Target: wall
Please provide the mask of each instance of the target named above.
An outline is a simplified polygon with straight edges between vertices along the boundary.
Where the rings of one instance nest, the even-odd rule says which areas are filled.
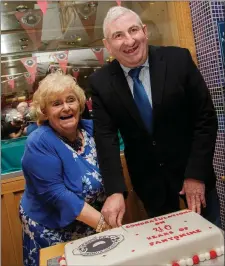
[[[218,134],[214,159],[214,165],[217,178],[217,190],[220,198],[221,206],[221,216],[223,229],[225,229],[225,182],[224,178],[225,174],[225,156],[224,152],[225,148],[225,86],[225,68],[222,61],[222,56],[219,42],[219,38],[217,22],[225,20],[225,2],[219,1],[190,1],[191,14],[197,55],[198,67],[203,75],[211,94],[217,112],[219,124]]]

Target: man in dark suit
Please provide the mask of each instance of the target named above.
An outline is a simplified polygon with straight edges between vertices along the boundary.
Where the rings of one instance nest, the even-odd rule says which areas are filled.
[[[219,204],[215,186],[216,179],[212,164],[217,132],[217,116],[210,95],[202,76],[195,65],[188,50],[176,47],[148,47],[147,30],[136,13],[123,7],[114,7],[109,10],[104,21],[103,27],[105,39],[103,41],[110,54],[117,59],[97,71],[89,78],[92,93],[95,133],[99,163],[108,197],[103,208],[102,213],[109,224],[114,227],[121,225],[125,209],[124,196],[126,189],[121,167],[118,134],[118,129],[122,136],[125,147],[124,151],[133,187],[142,201],[150,217],[156,216],[179,210],[179,196],[184,194],[187,201],[188,208],[201,214],[211,221],[219,225]]]

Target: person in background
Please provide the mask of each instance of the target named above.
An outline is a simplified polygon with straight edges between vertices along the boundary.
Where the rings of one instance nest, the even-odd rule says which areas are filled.
[[[39,266],[39,249],[60,243],[76,239],[109,229],[110,227],[105,221],[103,216],[100,212],[105,199],[105,194],[97,159],[95,144],[93,137],[93,126],[91,120],[84,120],[80,119],[82,113],[84,109],[85,97],[83,90],[76,84],[71,76],[62,74],[57,72],[57,73],[47,75],[41,82],[38,89],[33,95],[32,113],[35,113],[39,127],[28,136],[22,161],[22,168],[26,182],[26,187],[21,200],[19,214],[22,222],[23,234],[23,257],[24,265],[31,266]]]
[[[16,113],[13,113],[15,116],[8,118],[8,122],[4,122],[1,128],[1,135],[2,139],[13,139],[18,138],[24,135],[24,130],[25,126],[24,121],[20,113],[18,111],[16,115]]]
[[[21,117],[26,117],[26,116],[29,112],[29,107],[27,102],[20,102],[17,106],[16,108],[18,112],[23,116]]]
[[[103,42],[108,51],[115,59],[112,63],[106,65],[92,74],[89,79],[89,84],[92,90],[93,113],[97,153],[107,195],[107,199],[103,207],[102,212],[107,222],[114,227],[121,225],[125,209],[124,197],[127,193],[121,165],[118,135],[118,129],[123,139],[125,147],[124,152],[133,186],[144,205],[149,217],[157,216],[179,210],[179,196],[185,197],[188,208],[200,214],[213,223],[220,226],[220,209],[218,197],[215,186],[216,178],[213,168],[213,158],[217,132],[217,116],[209,92],[201,74],[194,63],[188,50],[184,48],[172,47],[148,46],[148,34],[146,26],[135,12],[126,8],[117,6],[110,9],[105,17],[103,26],[104,36]]]

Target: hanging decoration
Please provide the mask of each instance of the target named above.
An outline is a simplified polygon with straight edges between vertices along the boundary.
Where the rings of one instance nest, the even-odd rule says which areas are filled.
[[[14,76],[7,76],[8,84],[11,88],[13,90],[15,86],[15,81],[13,77]]]
[[[41,46],[41,42],[42,28],[43,15],[41,10],[30,10],[27,12],[15,12],[15,15],[21,26],[21,27],[25,29],[28,35],[32,41],[35,47],[38,48]]]
[[[121,6],[121,1],[116,1],[118,6]]]
[[[78,4],[76,6],[76,11],[86,32],[88,36],[91,40],[94,38],[95,30],[94,24],[95,25],[97,7],[98,3],[93,1],[88,3]]]
[[[34,83],[35,81],[36,74],[37,70],[37,58],[35,57],[31,57],[29,58],[22,58],[21,61],[27,70],[30,75],[30,77],[29,78],[31,83],[30,84]]]
[[[66,72],[68,60],[68,51],[64,51],[64,52],[55,53],[54,56],[57,60],[60,66],[60,67],[65,74]]]
[[[47,0],[43,0],[41,1],[37,1],[37,5],[38,4],[40,8],[44,15],[46,13],[48,5]]]
[[[77,68],[72,68],[72,75],[76,80],[76,82],[80,73],[79,69]]]
[[[103,48],[92,48],[92,50],[94,53],[99,62],[99,63],[103,65],[104,63],[104,57]]]
[[[27,72],[28,73],[24,73],[24,76],[28,84],[33,84],[34,83],[34,79],[32,78],[31,74]]]

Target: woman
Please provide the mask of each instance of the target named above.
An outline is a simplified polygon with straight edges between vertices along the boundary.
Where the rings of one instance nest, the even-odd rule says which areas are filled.
[[[68,241],[109,229],[100,211],[105,199],[105,195],[97,161],[95,145],[92,135],[93,128],[91,120],[79,120],[84,109],[85,101],[84,91],[76,84],[71,76],[66,75],[59,73],[54,73],[47,76],[40,84],[38,89],[33,96],[33,109],[37,118],[37,122],[40,126],[30,134],[27,140],[24,155],[22,159],[22,167],[26,181],[26,187],[21,201],[20,210],[20,216],[23,227],[23,241],[24,265],[34,266],[39,266],[39,249],[58,243]]]

